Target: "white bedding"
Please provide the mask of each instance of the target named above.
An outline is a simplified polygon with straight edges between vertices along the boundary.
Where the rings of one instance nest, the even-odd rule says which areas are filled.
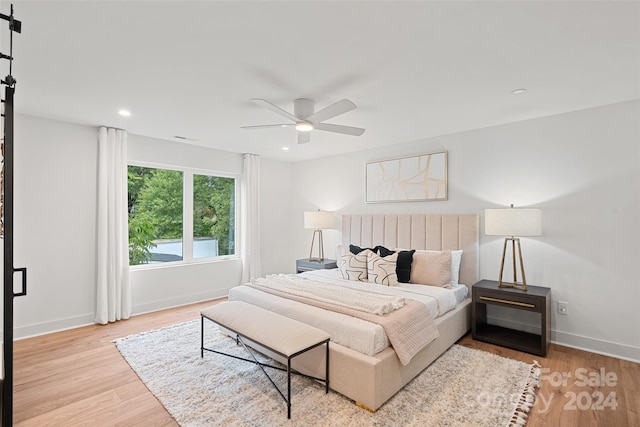
[[[374,355],[390,345],[382,327],[373,323],[346,315],[329,311],[291,300],[284,299],[247,286],[240,285],[229,290],[229,301],[240,300],[256,305],[319,328],[330,334],[332,341],[367,355]],[[424,303],[432,314],[436,318],[455,308],[463,293],[460,288],[448,289],[423,285],[401,284],[400,286],[392,287],[362,282],[349,281],[341,279],[337,269],[333,270],[321,270],[305,272],[300,275],[314,280],[341,285],[357,289],[372,290],[379,293],[413,299]],[[465,291],[467,286],[462,285]]]
[[[455,285],[451,285],[451,289],[454,293],[456,298],[457,304],[459,304],[464,301],[467,297],[468,295],[469,289],[466,285],[462,284],[453,284]]]
[[[362,282],[348,281],[341,278],[338,269],[330,269],[328,270],[317,270],[301,273],[300,276],[307,277],[330,283],[347,285],[359,289],[371,289],[375,287],[376,292],[381,292],[390,295],[402,296],[406,298],[416,299],[425,303],[429,308],[435,319],[456,307],[455,306],[466,299],[468,294],[468,286],[461,284],[452,285],[450,289],[432,286],[401,283],[397,286],[390,287],[366,282]],[[410,295],[402,294],[409,291]]]

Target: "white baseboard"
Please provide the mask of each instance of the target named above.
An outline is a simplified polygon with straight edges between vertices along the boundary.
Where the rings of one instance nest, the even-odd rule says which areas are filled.
[[[139,315],[160,310],[177,307],[194,303],[221,298],[228,296],[230,288],[218,289],[201,293],[188,295],[175,298],[160,300],[133,306],[133,315]]]
[[[14,328],[14,339],[19,340],[28,338],[67,330],[90,325],[95,324],[95,313],[90,313],[84,315],[24,326]],[[228,296],[229,288],[224,289],[218,289],[214,291],[182,296],[178,298],[160,300],[148,303],[137,305],[132,308],[133,316],[199,302]]]
[[[85,314],[86,315],[77,316],[41,323],[18,327],[14,327],[14,339],[19,340],[51,333],[67,330],[89,325],[94,324],[95,313]]]
[[[552,330],[550,340],[552,343],[564,346],[630,361],[640,363],[640,348],[626,345],[563,332]],[[537,334],[540,334],[540,328],[529,324],[499,317],[492,317],[488,316],[487,320],[492,324],[509,328]]]
[[[612,357],[631,361],[636,363],[640,363],[640,348],[618,343],[595,339],[583,336],[551,330],[551,343],[578,349]]]

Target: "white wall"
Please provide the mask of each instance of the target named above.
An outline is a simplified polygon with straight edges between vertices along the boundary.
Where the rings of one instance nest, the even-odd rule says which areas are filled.
[[[15,267],[28,267],[28,295],[15,299],[14,313],[15,337],[19,337],[93,322],[95,301],[96,196],[97,176],[97,132],[95,128],[70,124],[21,115],[15,115],[15,241],[14,245]]]
[[[296,256],[305,257],[312,236],[302,226],[302,211],[312,209],[334,210],[340,213],[411,213],[416,212],[485,214],[483,209],[510,205],[539,207],[543,209],[543,237],[521,239],[528,283],[550,287],[552,296],[552,341],[640,361],[640,311],[637,306],[640,296],[636,270],[640,255],[640,102],[636,101],[400,144],[367,151],[293,164],[292,213]],[[449,201],[364,204],[364,168],[367,161],[424,153],[446,149],[449,156]],[[480,274],[482,278],[497,279],[502,247],[502,237],[485,236],[481,231]],[[332,256],[341,237],[336,229],[325,233],[325,247]],[[557,300],[569,302],[569,315],[556,315]]]
[[[19,338],[93,323],[95,307],[97,148],[97,128],[16,114],[15,231],[15,267],[28,267],[28,296],[15,299],[15,337]],[[135,269],[131,272],[132,298],[135,314],[226,295],[228,288],[239,283],[241,274],[241,261],[233,260],[168,267]],[[289,222],[291,164],[261,159],[262,244],[264,257],[263,266],[266,273],[292,269],[291,230]],[[129,159],[233,173],[242,173],[242,155],[129,134]]]
[[[293,229],[291,225],[292,171],[291,163],[270,160],[262,158],[261,163],[261,231],[261,259],[263,275],[286,272],[295,273],[295,252],[293,248]]]

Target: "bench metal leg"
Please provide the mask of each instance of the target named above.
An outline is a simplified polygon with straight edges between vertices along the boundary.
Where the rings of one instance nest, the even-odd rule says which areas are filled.
[[[291,375],[294,374],[315,380],[325,382],[325,393],[329,393],[329,340],[323,341],[309,347],[289,356],[285,355],[267,347],[266,348],[279,354],[287,359],[287,365],[286,369],[260,362],[244,342],[242,335],[234,331],[237,345],[242,345],[253,359],[249,359],[204,347],[204,322],[205,316],[201,316],[201,358],[204,354],[204,350],[214,353],[256,364],[261,370],[287,404],[287,418],[291,419]],[[318,378],[295,371],[291,366],[293,358],[322,344],[326,344],[326,355],[325,378]],[[266,371],[265,367],[271,368],[287,372],[287,396],[285,397],[283,393]],[[219,325],[228,329],[227,327],[207,317],[207,319]]]
[[[326,344],[326,357],[325,378],[325,394],[328,394],[329,390],[329,341],[327,341]]]
[[[287,414],[289,420],[291,417],[291,358],[288,358],[287,363],[287,400],[286,398],[287,404]]]
[[[204,354],[204,316],[201,316],[201,349],[200,347],[201,358],[203,358]]]

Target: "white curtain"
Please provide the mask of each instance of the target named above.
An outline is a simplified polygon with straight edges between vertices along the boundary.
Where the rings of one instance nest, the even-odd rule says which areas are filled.
[[[98,224],[97,243],[97,300],[95,322],[103,324],[129,318],[131,314],[131,292],[129,280],[128,249],[127,166],[127,131],[102,127],[99,130],[98,146],[98,185],[97,220]]]
[[[241,236],[241,244],[240,249],[243,268],[242,277],[242,283],[248,282],[250,279],[260,277],[261,273],[260,238],[260,156],[252,154],[243,154],[243,171],[241,183],[241,222],[240,234]]]

